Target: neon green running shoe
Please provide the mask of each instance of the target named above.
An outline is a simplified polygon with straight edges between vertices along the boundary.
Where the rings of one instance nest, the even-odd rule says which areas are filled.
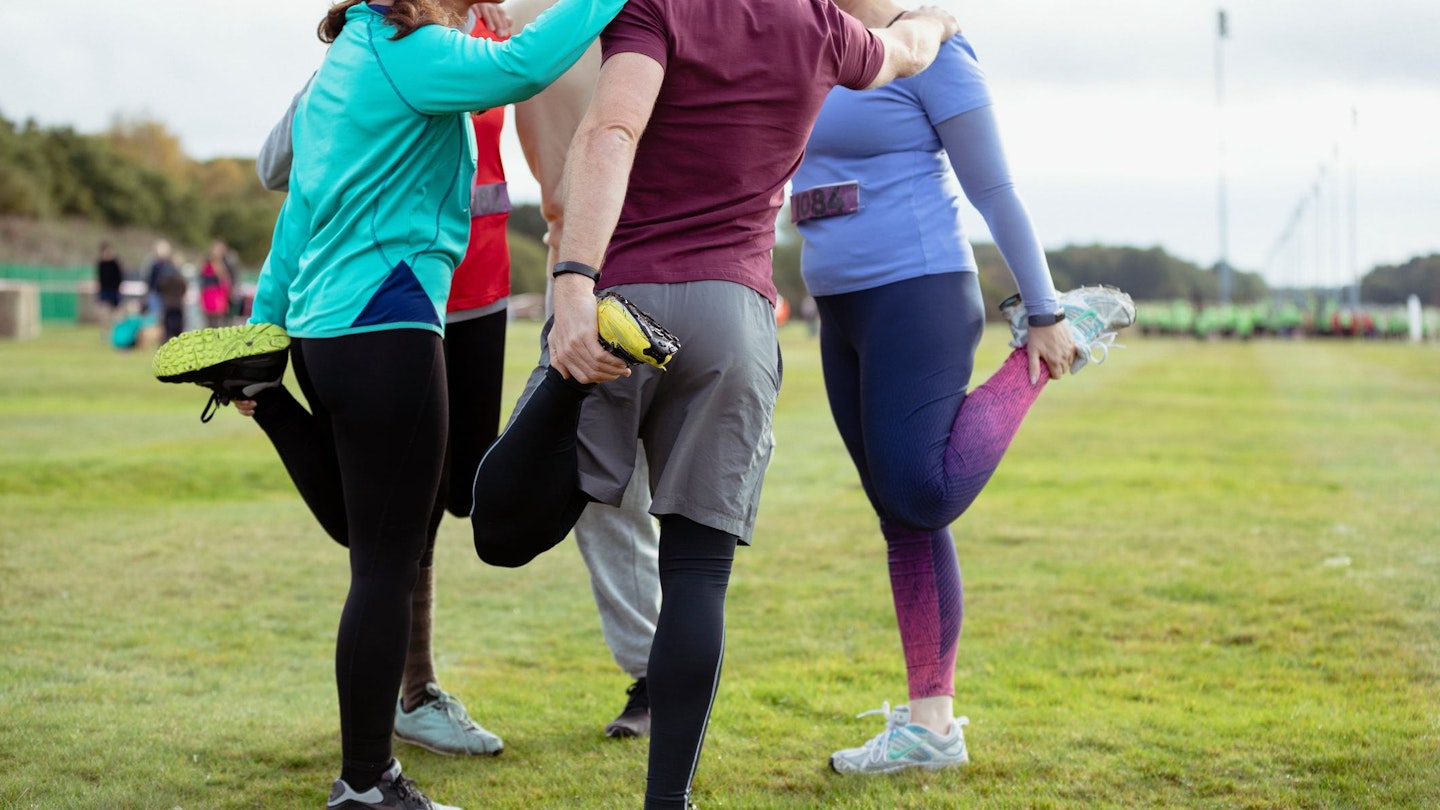
[[[604,292],[597,300],[597,311],[599,341],[604,348],[630,365],[644,363],[663,369],[681,347],[677,338],[658,324],[654,319],[616,292]]]
[[[185,332],[165,342],[157,351],[152,362],[152,371],[158,380],[169,383],[195,383],[211,390],[211,397],[200,418],[207,423],[218,408],[235,399],[248,398],[260,390],[280,384],[287,366],[290,338],[283,328],[272,324],[249,324],[240,326],[201,329]]]

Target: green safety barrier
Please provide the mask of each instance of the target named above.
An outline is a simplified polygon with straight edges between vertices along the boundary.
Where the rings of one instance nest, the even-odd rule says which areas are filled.
[[[43,267],[19,265],[0,265],[0,279],[17,281],[35,284],[40,291],[41,322],[77,322],[80,311],[80,296],[79,283],[94,281],[95,269],[87,267]]]

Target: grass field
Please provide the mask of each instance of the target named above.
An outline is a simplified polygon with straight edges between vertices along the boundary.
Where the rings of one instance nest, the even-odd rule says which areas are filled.
[[[872,779],[839,778],[825,769],[827,755],[879,732],[879,720],[854,713],[905,700],[903,668],[879,535],[827,414],[814,342],[798,327],[782,330],[787,369],[755,547],[740,551],[730,596],[727,665],[695,791],[702,808],[1440,808],[1440,353],[1432,347],[1331,342],[1205,344],[1126,338],[1129,348],[1046,391],[985,495],[955,526],[967,591],[955,704],[968,717],[972,765],[963,770]],[[153,382],[148,355],[109,352],[93,331],[51,329],[35,343],[0,343],[0,808],[319,808],[340,763],[332,664],[334,630],[346,586],[345,557],[310,518],[258,428],[228,410],[201,425],[202,390]],[[646,743],[602,739],[600,729],[620,708],[628,680],[608,658],[579,556],[568,542],[521,571],[489,569],[475,559],[465,524],[447,520],[440,539],[436,653],[443,684],[508,745],[500,758],[462,761],[397,744],[397,755],[433,797],[469,808],[639,808]],[[511,335],[509,381],[517,388],[534,354],[536,327],[518,324]],[[1004,355],[1003,337],[988,335],[978,365],[984,375]]]

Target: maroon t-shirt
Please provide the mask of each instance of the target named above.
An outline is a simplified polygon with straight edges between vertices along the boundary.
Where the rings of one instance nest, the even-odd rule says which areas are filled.
[[[771,263],[775,221],[786,183],[799,165],[812,125],[827,94],[836,84],[858,90],[872,82],[883,64],[884,46],[864,26],[826,0],[630,0],[601,36],[604,59],[628,51],[655,59],[666,70],[662,87],[638,149],[619,222],[608,249],[601,279],[601,287],[630,283],[666,283],[719,279],[744,284],[775,302]]]

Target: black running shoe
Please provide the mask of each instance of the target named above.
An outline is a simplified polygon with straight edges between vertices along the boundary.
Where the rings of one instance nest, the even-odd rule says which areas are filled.
[[[677,338],[661,326],[649,315],[617,293],[605,292],[597,300],[597,318],[600,343],[608,351],[631,365],[644,363],[663,369],[681,347]]]
[[[158,380],[169,383],[195,383],[211,390],[212,395],[201,416],[201,422],[208,422],[217,408],[237,399],[249,398],[258,391],[280,383],[287,365],[290,340],[284,329],[274,324],[250,324],[241,326],[202,329],[185,332],[165,342],[157,351],[151,369]]]
[[[649,734],[651,721],[646,679],[641,677],[627,689],[627,702],[621,714],[605,727],[606,737],[621,738],[643,736]]]
[[[391,766],[376,785],[363,792],[356,792],[344,779],[337,779],[334,783],[326,805],[327,810],[460,810],[460,808],[433,802],[421,792],[415,782],[402,774],[398,760],[391,759]]]

